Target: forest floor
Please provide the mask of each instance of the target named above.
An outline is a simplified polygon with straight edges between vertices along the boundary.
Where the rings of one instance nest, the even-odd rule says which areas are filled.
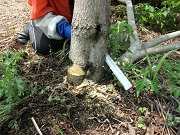
[[[71,86],[66,81],[66,72],[69,65],[68,52],[68,47],[66,47],[65,54],[64,56],[59,52],[44,56],[35,54],[33,48],[27,45],[25,46],[18,45],[16,42],[16,38],[18,34],[29,21],[29,11],[25,0],[13,0],[9,1],[5,0],[0,0],[0,53],[6,50],[25,52],[19,67],[19,74],[28,80],[26,91],[30,91],[30,88],[34,87],[39,91],[35,95],[24,98],[22,102],[18,106],[13,109],[11,120],[17,120],[18,129],[8,127],[8,122],[4,123],[0,129],[0,135],[39,135],[32,121],[33,117],[41,131],[45,135],[56,135],[60,134],[69,135],[145,135],[143,134],[150,135],[171,135],[180,134],[180,128],[176,127],[172,128],[167,126],[167,117],[168,113],[173,111],[173,109],[177,108],[177,101],[168,92],[164,92],[164,95],[157,95],[153,93],[143,93],[137,99],[134,87],[126,92],[122,87],[116,86],[111,72],[107,68],[106,75],[99,84],[95,83],[89,80],[85,81],[82,86]],[[144,34],[139,30],[140,39],[144,42],[148,41],[153,38],[161,34],[148,29],[148,33]],[[146,127],[145,130],[137,127],[139,117],[143,118],[143,123]],[[148,109],[143,113],[139,111],[139,107],[145,107]],[[58,132],[57,125],[63,133]],[[117,19],[118,15],[114,17]]]

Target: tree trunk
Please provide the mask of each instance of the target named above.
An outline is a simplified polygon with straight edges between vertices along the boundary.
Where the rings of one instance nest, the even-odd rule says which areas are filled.
[[[100,80],[103,76],[103,68],[105,61],[105,57],[107,50],[108,41],[110,24],[110,0],[76,0],[75,5],[72,24],[72,37],[70,50],[69,54],[69,58],[72,60],[73,64],[68,70],[68,82],[72,83],[77,85],[80,84],[85,77],[93,80],[96,81]]]

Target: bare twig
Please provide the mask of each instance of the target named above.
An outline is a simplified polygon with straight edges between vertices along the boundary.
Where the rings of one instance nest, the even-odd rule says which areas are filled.
[[[161,112],[162,116],[164,120],[164,124],[163,131],[164,133],[164,129],[166,129],[168,133],[168,135],[170,135],[170,132],[168,126],[166,122],[169,112],[169,109],[167,113],[164,111],[159,100],[159,98],[156,99],[159,101],[156,101],[157,107],[157,109],[158,107]],[[166,115],[166,116],[165,117],[165,115]]]
[[[111,118],[114,120],[120,123],[120,125],[122,125],[126,126],[128,124],[132,123],[133,121],[130,117],[131,122],[123,122],[115,118]]]
[[[111,130],[112,133],[114,133],[114,131],[111,125],[109,120],[107,119],[105,119],[104,123],[107,121]]]
[[[180,101],[173,96],[171,95],[170,97],[174,100],[179,104],[180,104]]]
[[[99,123],[103,123],[102,124],[100,127],[106,122],[108,122],[110,128],[112,133],[114,133],[114,131],[110,123],[109,119],[104,119],[106,120],[102,121],[98,118],[96,117],[91,117],[87,119],[96,119]]]
[[[43,135],[38,126],[34,118],[32,117],[31,119],[35,127],[39,134],[39,135]]]

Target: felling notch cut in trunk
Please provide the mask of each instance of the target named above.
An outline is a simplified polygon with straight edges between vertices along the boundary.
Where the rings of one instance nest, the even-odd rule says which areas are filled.
[[[96,82],[103,78],[104,72],[104,66],[105,62],[106,62],[115,75],[122,84],[126,90],[133,86],[132,85],[117,66],[107,53],[107,49],[109,34],[110,24],[110,0],[76,0],[75,2],[73,18],[72,23],[72,36],[70,49],[69,56],[73,64],[68,70],[67,81],[72,84],[75,85],[80,85],[83,81],[85,78],[90,79]]]
[[[67,81],[73,84],[78,84],[84,79],[81,78],[85,78],[90,79],[96,82],[103,78],[104,72],[104,68],[105,60],[107,49],[109,33],[110,25],[110,0],[96,0],[98,1],[92,0],[76,0],[75,3],[72,24],[72,36],[70,49],[69,56],[73,64],[68,71],[68,74]],[[77,73],[74,73],[75,66],[77,69],[77,65],[78,65],[78,69],[84,72],[85,73],[81,75],[77,75]],[[77,81],[77,79],[80,79],[81,81]],[[73,68],[73,72],[70,71],[72,71]]]

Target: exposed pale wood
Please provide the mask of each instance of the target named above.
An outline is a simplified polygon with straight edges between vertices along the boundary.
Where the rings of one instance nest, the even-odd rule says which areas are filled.
[[[82,70],[86,69],[85,73],[89,73],[85,75],[87,76],[86,77],[95,81],[99,80],[103,77],[104,73],[103,74],[103,69],[105,62],[105,57],[107,50],[108,41],[110,24],[110,0],[96,0],[98,1],[92,0],[76,0],[75,3],[72,25],[73,30],[72,31],[71,47],[70,48],[69,57],[73,63],[79,65],[84,69]],[[68,81],[73,82],[70,78],[69,77]],[[77,79],[73,79],[74,81]]]
[[[73,67],[72,65],[68,70],[67,76],[67,80],[70,84],[75,85],[79,85],[83,82],[85,75],[85,73],[83,69],[80,65],[74,64],[73,63]]]

